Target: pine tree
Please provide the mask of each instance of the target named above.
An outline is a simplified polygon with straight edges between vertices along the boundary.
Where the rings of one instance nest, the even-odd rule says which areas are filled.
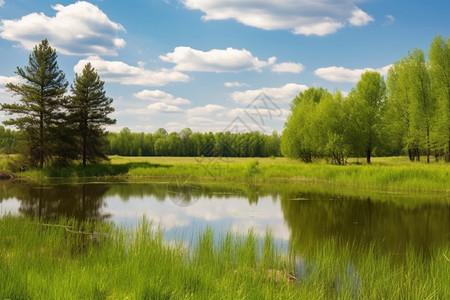
[[[83,167],[88,162],[95,162],[101,159],[107,159],[106,153],[107,149],[106,144],[106,133],[102,126],[115,124],[116,120],[109,118],[107,115],[115,111],[111,105],[114,100],[105,96],[104,85],[95,69],[88,63],[84,68],[81,74],[76,74],[73,87],[71,86],[72,95],[67,106],[69,116],[68,119],[73,126],[75,136],[79,142],[79,152],[83,162]]]
[[[20,97],[17,103],[11,104],[1,104],[1,110],[10,115],[19,115],[16,119],[12,118],[3,122],[6,125],[14,126],[25,133],[26,141],[25,151],[31,165],[43,168],[44,164],[52,155],[55,149],[53,142],[58,143],[52,137],[58,129],[58,123],[61,117],[64,95],[66,92],[68,84],[66,80],[63,71],[58,68],[56,50],[51,47],[46,38],[40,44],[35,46],[29,58],[29,63],[24,69],[17,67],[16,74],[21,78],[22,83],[16,84],[10,83],[6,85],[7,90],[16,96]]]

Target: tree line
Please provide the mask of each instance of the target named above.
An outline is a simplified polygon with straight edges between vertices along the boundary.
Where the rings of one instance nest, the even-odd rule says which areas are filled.
[[[193,132],[189,127],[177,132],[168,133],[165,129],[161,128],[153,133],[133,133],[128,128],[124,128],[118,133],[108,133],[109,144],[108,155],[136,156],[193,156],[216,157],[260,157],[281,156],[280,147],[280,135],[275,131],[270,135],[266,135],[259,132],[234,133],[228,132],[207,133]]]
[[[153,133],[132,133],[127,127],[118,133],[106,133],[102,126],[116,123],[108,115],[114,111],[111,98],[106,97],[104,83],[90,64],[86,65],[81,74],[76,75],[68,93],[69,84],[65,79],[65,74],[58,68],[56,52],[45,39],[33,49],[26,68],[17,68],[16,73],[21,79],[19,84],[8,83],[5,88],[19,99],[16,103],[2,103],[0,109],[8,114],[16,117],[2,122],[6,125],[15,127],[19,131],[13,131],[0,126],[0,150],[7,154],[19,151],[30,167],[42,167],[46,164],[66,165],[80,160],[85,164],[106,159],[108,155],[142,156],[262,157],[283,156],[300,159],[306,162],[324,158],[335,164],[345,164],[349,157],[365,157],[369,164],[372,156],[408,155],[411,161],[417,161],[425,155],[428,163],[432,159],[450,161],[450,39],[437,36],[432,41],[427,57],[421,49],[415,49],[391,66],[386,80],[377,72],[367,71],[346,97],[339,91],[331,93],[322,88],[312,88],[300,93],[291,102],[291,114],[287,120],[281,138],[275,130],[270,136],[258,132],[236,133],[227,132],[209,133],[192,132],[188,127],[181,131],[169,133],[162,127]]]
[[[299,94],[291,103],[291,114],[286,123],[281,139],[281,151],[284,156],[300,159],[306,162],[310,162],[318,158],[325,158],[336,164],[345,164],[348,157],[365,157],[369,164],[372,156],[408,155],[411,161],[419,161],[421,156],[425,156],[428,163],[433,155],[436,160],[443,159],[450,162],[450,38],[445,39],[440,35],[433,39],[426,59],[423,50],[414,49],[390,68],[386,81],[379,73],[370,71],[364,73],[346,98],[338,91],[333,94],[321,88],[311,88]]]
[[[0,153],[3,153],[7,155],[17,153],[19,152],[18,142],[20,137],[18,132],[2,126],[0,126]]]
[[[68,94],[69,83],[66,81],[64,72],[58,68],[56,51],[45,38],[40,44],[35,46],[29,57],[28,65],[23,68],[17,67],[16,73],[20,79],[19,84],[8,83],[5,88],[18,100],[14,103],[1,103],[0,110],[13,117],[3,122],[4,125],[12,126],[18,129],[17,140],[18,148],[26,165],[30,167],[37,167],[42,168],[46,165],[68,165],[75,161],[81,160],[84,166],[89,162],[97,162],[106,158],[107,144],[106,133],[102,126],[116,122],[107,115],[114,111],[111,105],[113,100],[107,97],[104,88],[104,82],[100,80],[97,72],[88,62],[81,73],[76,75],[73,83]]]

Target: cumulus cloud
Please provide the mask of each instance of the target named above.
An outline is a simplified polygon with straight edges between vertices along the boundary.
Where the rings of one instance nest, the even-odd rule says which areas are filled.
[[[0,0],[0,7],[1,7],[5,4],[4,0]]]
[[[370,22],[375,20],[369,15],[365,12],[358,8],[355,8],[352,12],[352,17],[348,19],[350,23],[351,24],[355,26],[363,26],[368,24]]]
[[[174,82],[185,82],[189,81],[189,77],[187,75],[180,72],[168,69],[163,69],[156,71],[149,70],[139,67],[132,66],[120,61],[107,61],[97,56],[91,56],[78,62],[74,67],[74,72],[81,73],[85,65],[90,62],[105,82],[117,82],[126,85],[160,86],[166,85],[167,83]]]
[[[312,35],[324,36],[335,32],[349,23],[356,26],[362,26],[373,20],[370,16],[355,5],[360,0],[280,0],[276,1],[268,0],[262,0],[258,1],[250,0],[183,0],[185,7],[192,10],[200,10],[205,14],[201,17],[204,21],[217,20],[226,20],[233,19],[245,25],[267,30],[289,30],[295,34]]]
[[[240,82],[225,82],[224,85],[226,87],[240,87],[249,86],[248,84]]]
[[[20,77],[18,76],[0,76],[0,85],[6,85],[7,83],[11,83],[16,84],[20,82]]]
[[[179,107],[174,105],[170,105],[163,102],[156,102],[158,103],[150,104],[151,105],[147,106],[147,110],[150,111],[162,112],[167,113],[176,113],[184,111]]]
[[[276,59],[275,57],[268,58],[268,61],[262,61],[252,55],[252,53],[244,49],[240,49],[228,48],[224,50],[220,49],[213,49],[209,51],[204,51],[193,49],[189,47],[176,47],[173,52],[160,56],[160,59],[166,62],[172,63],[176,65],[173,69],[180,71],[190,71],[211,72],[215,72],[219,73],[224,72],[232,72],[249,71],[254,70],[259,71],[263,68],[274,63]]]
[[[119,114],[139,115],[140,116],[153,115],[157,113],[180,113],[185,111],[177,105],[183,105],[192,103],[188,100],[183,98],[177,97],[163,91],[159,90],[144,90],[133,94],[135,97],[140,99],[155,102],[146,106],[145,108],[131,108],[123,110]]]
[[[289,83],[281,87],[273,88],[264,87],[260,89],[241,91],[237,91],[231,94],[231,98],[232,98],[234,102],[242,104],[247,105],[251,103],[261,95],[265,95],[272,101],[277,104],[284,103],[290,103],[294,97],[304,90],[308,89],[308,86],[294,83]]]
[[[118,111],[116,115],[136,115],[144,117],[145,116],[154,115],[158,113],[179,113],[183,112],[183,109],[175,105],[168,104],[163,102],[159,102],[151,104],[144,108],[130,108],[120,111]]]
[[[227,108],[223,106],[214,104],[208,104],[204,106],[201,106],[190,109],[187,110],[187,115],[191,117],[196,116],[208,116],[214,114],[226,112]]]
[[[310,35],[314,35],[323,36],[334,33],[339,29],[345,26],[344,25],[344,24],[340,22],[336,22],[334,21],[330,18],[325,18],[325,20],[321,22],[315,23],[310,25],[306,25],[300,26],[294,29],[293,32],[295,34],[300,34],[308,36]]]
[[[0,98],[3,103],[13,103],[17,98],[17,96],[15,96],[6,90],[6,88],[2,88],[7,84],[10,83],[17,84],[21,81],[19,76],[0,76]],[[1,118],[2,114],[0,114]]]
[[[188,120],[188,122],[192,124],[203,125],[208,125],[216,123],[212,119],[204,117],[190,117]]]
[[[133,94],[135,97],[144,100],[146,100],[158,102],[163,102],[163,103],[175,105],[190,104],[191,102],[187,99],[176,97],[170,94],[160,90],[143,90],[143,91]]]
[[[354,83],[358,82],[362,74],[367,71],[375,71],[380,73],[381,75],[386,76],[391,65],[388,65],[381,68],[373,69],[374,68],[353,69],[349,69],[342,67],[338,67],[334,66],[323,68],[319,68],[314,71],[315,75],[322,78],[333,82],[350,83]]]
[[[294,73],[298,74],[302,72],[304,70],[304,66],[301,63],[285,62],[284,63],[276,64],[272,66],[272,70],[273,72],[284,73]]]
[[[42,13],[32,13],[15,20],[2,20],[0,28],[0,36],[4,39],[18,42],[25,49],[30,50],[43,39],[47,38],[49,41],[60,53],[68,55],[117,55],[117,50],[125,46],[125,41],[117,36],[118,32],[125,32],[123,25],[111,21],[106,14],[93,4],[84,1],[80,1],[66,6],[59,4],[51,7],[56,11],[55,17],[49,17]]]

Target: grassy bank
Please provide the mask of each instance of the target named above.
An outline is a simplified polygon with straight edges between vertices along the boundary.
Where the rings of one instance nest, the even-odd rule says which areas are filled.
[[[161,231],[152,229],[151,223],[145,220],[133,231],[115,227],[109,224],[93,223],[77,223],[66,219],[52,224],[43,224],[36,221],[19,217],[4,216],[0,220],[0,299],[7,299],[247,299],[328,299],[332,298],[351,299],[447,299],[450,295],[450,287],[447,280],[450,274],[449,248],[440,246],[433,249],[430,256],[425,257],[411,248],[404,253],[397,253],[394,261],[390,255],[379,253],[375,248],[359,249],[332,239],[321,245],[313,245],[306,251],[294,255],[295,249],[289,254],[278,251],[269,232],[261,241],[251,233],[243,238],[231,233],[217,238],[211,230],[201,233],[198,243],[189,245],[164,240]],[[398,254],[403,257],[399,263]]]
[[[34,178],[57,177],[106,177],[111,176],[132,178],[154,178],[172,180],[188,180],[194,182],[211,182],[216,181],[229,182],[270,183],[317,183],[359,188],[398,191],[450,192],[450,164],[440,163],[434,163],[430,164],[409,162],[406,157],[388,158],[374,158],[372,165],[352,163],[344,166],[338,166],[320,162],[312,164],[306,164],[284,158],[217,158],[167,157],[124,157],[112,156],[110,164],[89,166],[85,168],[80,166],[58,169],[33,170],[21,173],[17,175]]]

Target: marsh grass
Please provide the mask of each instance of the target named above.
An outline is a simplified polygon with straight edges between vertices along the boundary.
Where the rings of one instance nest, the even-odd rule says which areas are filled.
[[[4,216],[0,219],[0,299],[232,299],[448,299],[450,295],[448,280],[450,274],[449,245],[437,246],[426,256],[411,247],[403,253],[401,262],[392,259],[391,255],[377,251],[375,245],[363,250],[350,244],[341,245],[336,239],[330,239],[319,245],[311,245],[300,253],[295,253],[295,246],[287,253],[279,250],[274,243],[272,235],[269,230],[265,237],[260,238],[251,231],[244,237],[230,232],[222,236],[216,236],[211,228],[199,233],[199,239],[195,244],[170,243],[163,238],[163,233],[144,218],[135,230],[120,228],[107,223],[93,223],[62,219],[52,224],[43,224],[33,220],[20,217]],[[292,280],[289,274],[297,275],[298,280]]]
[[[360,164],[354,164],[343,166],[330,165],[325,163],[307,164],[280,158],[274,159],[243,159],[235,158],[228,160],[210,160],[198,162],[191,162],[186,158],[177,162],[174,158],[170,158],[170,168],[138,166],[129,170],[127,174],[133,177],[169,177],[188,178],[192,180],[207,181],[248,181],[256,183],[300,183],[329,184],[365,188],[371,188],[391,190],[422,191],[431,191],[450,192],[450,164],[427,164],[421,163],[415,164],[399,159],[381,159],[372,165]],[[160,166],[165,166],[163,157],[159,161]]]
[[[311,164],[307,164],[283,158],[205,158],[183,157],[127,157],[111,156],[111,162],[107,164],[61,168],[45,168],[41,170],[32,170],[16,173],[22,177],[42,179],[47,178],[62,178],[117,177],[126,179],[151,178],[158,180],[201,182],[240,182],[256,184],[274,183],[317,184],[339,186],[349,189],[358,189],[392,191],[429,192],[450,193],[450,164],[442,163],[411,163],[404,157],[374,158],[372,165],[352,163],[344,166],[331,165],[321,161]]]
[[[84,167],[80,165],[71,167],[57,168],[48,167],[41,170],[35,169],[20,173],[21,176],[39,178],[67,178],[96,177],[123,176],[127,175],[130,170],[135,169],[143,168],[147,170],[153,168],[162,168],[160,169],[170,168],[170,165],[153,164],[148,162],[129,162],[131,163],[117,164],[111,164],[111,163],[91,165]]]

